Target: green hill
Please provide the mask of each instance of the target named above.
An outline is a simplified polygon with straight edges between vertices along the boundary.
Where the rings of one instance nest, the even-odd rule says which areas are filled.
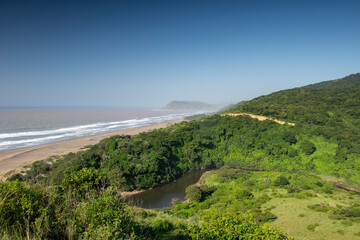
[[[342,88],[355,87],[359,87],[360,85],[360,73],[356,73],[358,74],[352,74],[343,78],[337,79],[335,80],[325,81],[318,83],[305,86],[305,87],[315,89],[335,88]]]

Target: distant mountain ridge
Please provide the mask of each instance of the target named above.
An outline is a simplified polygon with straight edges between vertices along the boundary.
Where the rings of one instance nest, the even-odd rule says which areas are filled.
[[[175,110],[215,110],[215,109],[219,108],[219,106],[202,102],[200,101],[171,101],[171,102],[164,107],[163,107],[164,109]]]
[[[357,74],[352,74],[343,78],[333,80],[325,81],[305,86],[306,88],[317,89],[339,88],[355,87],[359,87],[360,85],[360,73],[355,73]]]

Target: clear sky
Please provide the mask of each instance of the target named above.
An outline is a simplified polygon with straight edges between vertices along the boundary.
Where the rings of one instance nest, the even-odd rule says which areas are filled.
[[[305,1],[248,0],[226,1],[167,0],[87,1],[34,1],[0,0],[0,106],[81,106],[160,107],[172,100],[197,100],[213,103],[236,102],[249,99],[275,91],[338,78],[360,71],[360,1]]]

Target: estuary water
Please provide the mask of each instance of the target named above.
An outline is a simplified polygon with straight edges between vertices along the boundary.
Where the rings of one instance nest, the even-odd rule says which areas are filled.
[[[166,121],[180,119],[198,113],[194,111],[174,111],[154,109],[81,109],[76,108],[72,109],[59,108],[55,109],[41,108],[10,108],[6,109],[0,109],[0,151],[27,147],[76,138],[94,135],[124,129],[138,127]]]
[[[185,174],[175,181],[153,189],[144,192],[133,196],[128,199],[134,205],[149,209],[156,208],[164,208],[168,207],[173,200],[176,199],[183,201],[185,200],[185,190],[188,186],[196,183],[200,178],[207,170],[195,170]]]

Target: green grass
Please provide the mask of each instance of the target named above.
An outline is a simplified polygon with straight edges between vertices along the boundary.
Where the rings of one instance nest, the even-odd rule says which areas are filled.
[[[350,200],[343,200],[349,193],[342,191],[336,191],[332,196],[327,198],[323,195],[317,194],[317,197],[305,199],[287,198],[285,202],[283,198],[274,198],[265,204],[264,204],[263,208],[270,206],[276,206],[270,211],[278,217],[273,223],[269,224],[273,226],[278,226],[282,228],[290,235],[298,239],[332,239],[336,240],[341,239],[356,239],[356,233],[359,232],[360,227],[360,223],[354,222],[344,224],[344,221],[329,219],[327,212],[320,212],[312,210],[307,206],[315,204],[346,205],[350,204]]]

